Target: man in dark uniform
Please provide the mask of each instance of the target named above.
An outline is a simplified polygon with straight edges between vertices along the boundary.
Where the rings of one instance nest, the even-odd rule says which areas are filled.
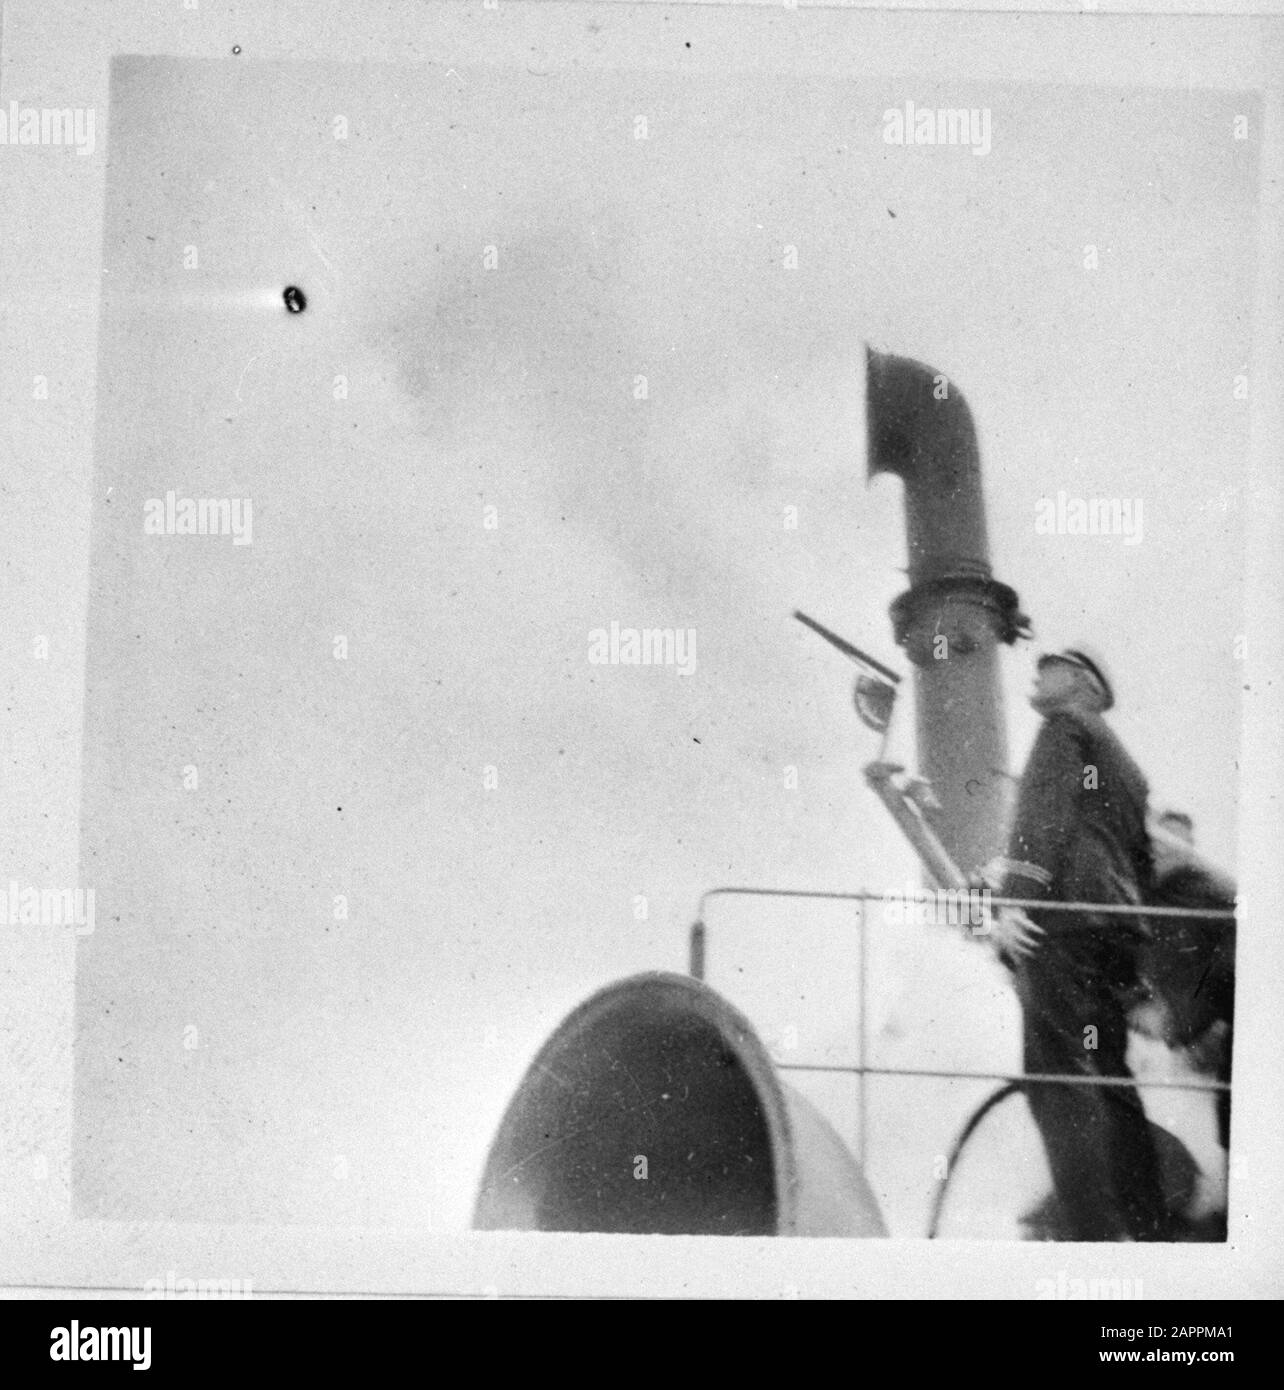
[[[1021,780],[1001,891],[1005,897],[1046,901],[1139,905],[1150,890],[1153,870],[1146,820],[1148,785],[1141,771],[1101,716],[1113,703],[1112,686],[1101,661],[1088,649],[1079,647],[1041,658],[1031,703],[1045,718]],[[1024,1025],[1024,1066],[1027,1073],[1127,1079],[1127,1009],[1138,993],[1137,955],[1146,933],[1140,917],[1110,914],[1108,907],[1097,913],[1002,909],[994,925],[995,944],[1014,972]],[[1151,1240],[1171,1238],[1156,1153],[1140,1098],[1132,1087],[1030,1082],[1025,1092],[1049,1160],[1065,1238],[1076,1240]]]

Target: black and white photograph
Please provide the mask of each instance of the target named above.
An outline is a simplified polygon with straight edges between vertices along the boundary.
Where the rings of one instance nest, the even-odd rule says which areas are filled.
[[[158,1301],[323,1297],[1004,1298],[1051,1302],[1277,1298],[1283,1290],[1279,1063],[1281,238],[1284,24],[1263,15],[870,10],[849,6],[604,3],[19,3],[0,28],[6,818],[0,896],[0,1277],[12,1299],[52,1289]],[[51,1361],[107,1358],[110,1338],[71,1324],[54,1334]],[[1229,1359],[1213,1325],[1151,1358]]]

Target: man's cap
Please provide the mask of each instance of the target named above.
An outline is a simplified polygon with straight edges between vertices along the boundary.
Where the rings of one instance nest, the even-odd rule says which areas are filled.
[[[1109,709],[1114,705],[1114,691],[1106,663],[1095,649],[1085,644],[1078,644],[1060,651],[1041,655],[1037,663],[1040,667],[1050,661],[1062,661],[1087,671],[1101,687],[1105,702],[1102,708]]]

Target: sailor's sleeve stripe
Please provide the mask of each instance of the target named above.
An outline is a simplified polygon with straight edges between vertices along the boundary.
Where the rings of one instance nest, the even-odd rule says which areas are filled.
[[[1031,862],[1012,859],[1007,859],[1003,862],[1008,873],[1014,875],[1028,878],[1044,887],[1050,886],[1052,879],[1051,873],[1040,866]]]

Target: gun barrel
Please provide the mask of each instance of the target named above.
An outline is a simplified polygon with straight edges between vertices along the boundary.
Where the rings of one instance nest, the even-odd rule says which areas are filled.
[[[895,672],[807,615],[800,610],[794,610],[793,617],[815,632],[841,652],[857,663],[868,667],[882,677],[898,685],[902,678]]]

